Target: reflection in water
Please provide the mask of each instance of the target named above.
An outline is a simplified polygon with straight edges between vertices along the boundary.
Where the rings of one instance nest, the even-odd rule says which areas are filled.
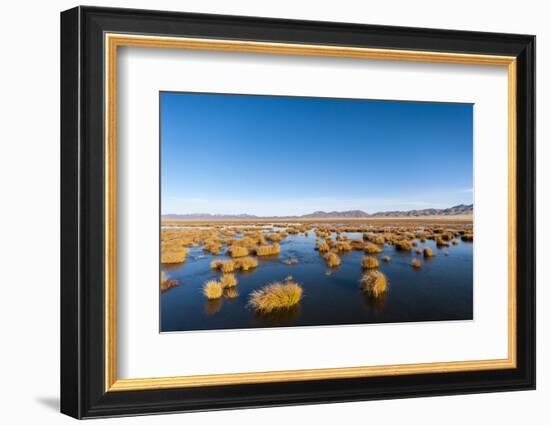
[[[262,313],[256,312],[255,316],[258,321],[265,325],[274,326],[283,326],[291,324],[296,321],[300,318],[301,310],[300,305],[296,305],[290,308],[286,309],[276,310],[269,313]]]
[[[215,299],[211,300],[209,299],[205,301],[204,308],[205,313],[209,316],[211,316],[217,313],[221,310],[222,304],[222,300],[221,298],[219,299]]]
[[[388,294],[389,293],[385,292],[377,296],[369,295],[364,293],[362,294],[364,303],[367,308],[377,314],[383,312],[385,306],[388,298]]]
[[[174,264],[167,263],[163,263],[162,266],[162,270],[168,272],[181,270],[183,264],[181,263],[172,263]]]

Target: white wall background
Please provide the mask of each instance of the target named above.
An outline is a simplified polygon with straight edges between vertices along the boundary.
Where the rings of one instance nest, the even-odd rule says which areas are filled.
[[[2,41],[0,75],[0,178],[2,201],[0,225],[0,286],[1,290],[0,321],[1,330],[0,379],[1,421],[5,423],[69,423],[71,419],[58,414],[59,368],[59,57],[59,12],[78,4],[70,1],[55,0],[47,2],[10,2],[3,5],[0,26]],[[545,142],[550,135],[550,124],[543,118],[549,116],[550,34],[545,3],[533,0],[513,1],[466,1],[447,3],[431,0],[381,2],[280,0],[276,1],[232,0],[97,1],[96,5],[289,18],[487,31],[529,33],[537,35],[538,113],[538,218],[550,217],[550,201],[546,185],[550,180],[550,168],[543,165],[550,159],[550,146]],[[550,248],[543,241],[550,236],[549,222],[542,219],[538,223],[538,273],[538,390],[534,392],[507,393],[293,407],[117,419],[109,421],[131,424],[155,423],[166,424],[173,423],[204,424],[224,421],[226,425],[314,421],[318,423],[335,423],[345,418],[378,423],[440,424],[546,422],[550,416],[544,402],[550,399],[550,315],[549,264]]]

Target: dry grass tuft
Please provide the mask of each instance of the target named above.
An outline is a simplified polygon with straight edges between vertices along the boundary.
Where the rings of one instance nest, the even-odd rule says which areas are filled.
[[[374,269],[379,267],[379,261],[375,258],[371,256],[364,256],[362,260],[361,265],[363,269]]]
[[[352,250],[352,246],[348,241],[344,240],[340,240],[334,245],[333,249],[338,252],[348,252]]]
[[[382,249],[377,244],[368,242],[365,246],[364,251],[370,254],[382,253]]]
[[[434,253],[429,247],[425,247],[423,250],[423,256],[429,258],[427,257],[432,257],[436,255]]]
[[[236,286],[238,282],[236,278],[233,274],[229,273],[230,274],[224,274],[220,280],[221,287],[224,289],[234,287]]]
[[[325,241],[321,241],[317,243],[317,248],[319,252],[328,252],[330,248],[329,244]]]
[[[411,245],[409,241],[405,240],[399,240],[401,241],[397,241],[395,245],[397,250],[406,251],[410,251],[411,249]]]
[[[388,285],[387,279],[385,275],[381,272],[376,270],[372,270],[364,274],[361,280],[361,290],[370,296],[379,297],[387,291]]]
[[[416,259],[413,259],[411,263],[411,265],[412,267],[417,269],[421,267],[421,263],[420,260]]]
[[[382,259],[384,262],[388,262],[391,261],[391,257],[387,256],[383,256]]]
[[[259,256],[263,256],[278,255],[280,252],[280,245],[277,243],[275,243],[271,245],[262,245],[257,247],[256,250],[256,255]]]
[[[249,304],[250,306],[260,313],[269,313],[280,310],[288,309],[298,304],[302,297],[303,291],[301,286],[295,282],[277,283],[270,284],[258,290],[252,292]]]
[[[230,287],[224,291],[224,296],[229,299],[234,299],[238,297],[239,295],[239,294],[238,290],[234,287]]]
[[[362,240],[353,239],[349,242],[353,250],[364,250],[366,245]]]
[[[327,252],[323,257],[329,267],[336,267],[340,266],[341,262],[340,258],[336,253],[332,252]]]
[[[235,245],[231,245],[227,250],[227,253],[233,258],[246,257],[249,253],[249,251],[247,247]]]
[[[466,233],[461,236],[461,240],[467,242],[473,242],[473,233]]]
[[[459,243],[457,239],[453,239],[452,242],[452,244],[455,246],[459,244],[457,243]]]
[[[203,248],[203,251],[208,252],[209,252],[214,255],[220,255],[221,253],[222,244],[218,242],[209,242],[208,244],[207,242]]]
[[[222,297],[223,293],[222,285],[218,282],[215,280],[210,280],[205,283],[202,290],[203,293],[209,300],[213,300],[218,299]]]
[[[235,269],[245,271],[255,268],[258,266],[258,261],[251,257],[242,257],[244,258],[239,258],[235,260],[234,261],[234,265]]]
[[[164,292],[173,287],[177,286],[178,284],[177,280],[172,279],[168,279],[165,272],[161,272],[160,285],[160,292]]]
[[[213,270],[218,270],[220,269],[223,262],[222,260],[213,260],[210,264],[210,268]]]
[[[436,244],[437,247],[440,248],[445,247],[449,247],[450,245],[450,243],[442,238],[443,237],[439,236],[435,238]]]
[[[235,268],[235,262],[232,260],[215,260],[210,263],[210,265],[211,269],[220,271],[224,273],[232,273]]]
[[[161,246],[161,263],[165,264],[169,264],[182,263],[184,262],[188,253],[188,248],[181,246],[167,246],[163,243]]]

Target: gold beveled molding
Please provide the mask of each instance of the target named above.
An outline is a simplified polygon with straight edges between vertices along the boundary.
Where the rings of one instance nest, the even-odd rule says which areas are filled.
[[[516,368],[516,165],[516,57],[504,56],[418,51],[297,44],[137,35],[106,33],[105,39],[105,230],[105,391],[121,391],[259,383],[399,375],[504,369]],[[384,60],[503,66],[507,67],[508,77],[508,358],[501,359],[372,366],[224,374],[166,377],[162,378],[117,379],[116,366],[116,208],[116,148],[117,50],[119,46],[239,52]]]

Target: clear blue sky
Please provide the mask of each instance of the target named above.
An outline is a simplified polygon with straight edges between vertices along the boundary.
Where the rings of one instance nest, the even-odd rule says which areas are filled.
[[[359,209],[369,212],[423,208],[443,208],[462,203],[473,203],[473,104],[463,104],[262,96],[177,93],[162,92],[160,96],[161,109],[161,209],[163,214],[211,213],[217,214],[296,215],[321,210],[327,211]]]

